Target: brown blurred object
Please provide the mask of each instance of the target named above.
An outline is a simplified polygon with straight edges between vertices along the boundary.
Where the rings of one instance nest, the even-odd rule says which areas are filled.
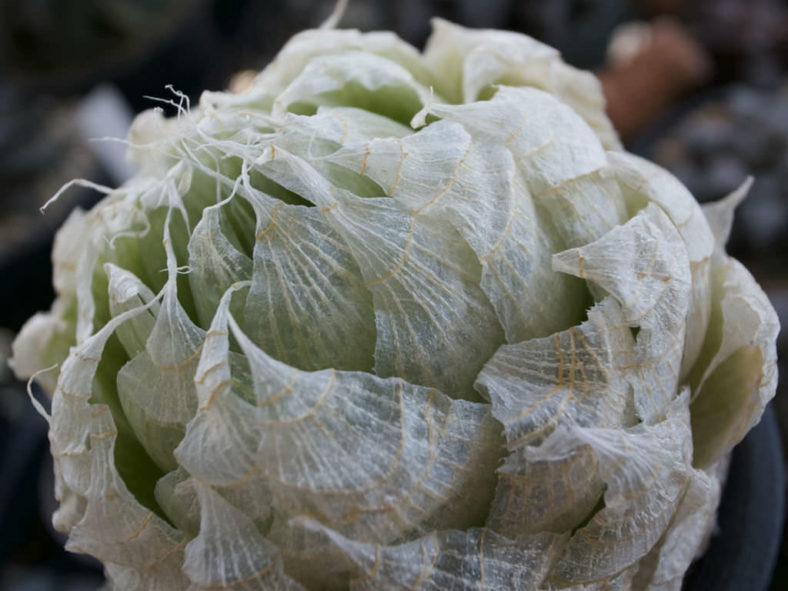
[[[607,111],[616,129],[625,141],[631,139],[650,124],[679,97],[708,80],[712,72],[712,63],[704,48],[691,36],[685,27],[673,19],[662,18],[642,27],[638,46],[631,50],[604,70],[598,72],[607,102]]]
[[[242,94],[251,88],[258,73],[256,70],[242,70],[231,77],[228,87],[229,91],[235,94]]]

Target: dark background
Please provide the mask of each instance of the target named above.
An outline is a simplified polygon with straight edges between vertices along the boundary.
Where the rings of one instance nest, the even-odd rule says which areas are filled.
[[[98,196],[75,188],[42,216],[38,208],[63,184],[76,176],[111,185],[122,181],[129,172],[107,144],[90,141],[105,134],[121,137],[131,115],[158,104],[148,97],[170,97],[169,84],[196,100],[201,90],[241,86],[248,77],[237,73],[262,68],[294,32],[319,25],[334,8],[331,0],[0,0],[0,590],[95,589],[102,583],[100,568],[88,559],[67,554],[48,520],[54,506],[44,421],[33,411],[23,385],[15,382],[5,365],[13,335],[30,315],[48,307],[53,297],[49,256],[53,233],[73,206],[91,206]],[[429,17],[440,16],[467,26],[501,28],[525,32],[558,48],[570,64],[598,71],[609,103],[609,114],[630,151],[649,157],[674,172],[701,202],[719,199],[740,185],[749,174],[756,178],[749,197],[739,209],[729,250],[749,267],[772,300],[784,326],[788,321],[788,121],[788,13],[780,0],[399,0],[351,0],[340,26],[364,29],[390,29],[420,48],[429,34]],[[768,573],[777,539],[762,541],[760,557],[741,539],[741,559]],[[770,588],[788,590],[788,545],[783,543]],[[773,406],[781,432],[788,435],[788,402],[784,376]],[[764,477],[784,495],[783,472],[754,469],[742,482],[753,484]],[[782,530],[781,504],[758,507],[762,518]],[[786,376],[787,338],[778,341],[781,375]],[[788,450],[788,438],[782,436],[782,452]],[[735,460],[753,468],[758,462]]]

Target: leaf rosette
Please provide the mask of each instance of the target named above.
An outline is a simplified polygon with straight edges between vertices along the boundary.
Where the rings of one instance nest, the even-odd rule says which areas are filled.
[[[623,151],[606,116],[597,80],[563,63],[556,51],[520,34],[471,30],[439,20],[423,54],[391,34],[319,29],[296,35],[244,94],[204,93],[199,106],[168,120],[153,110],[138,117],[130,133],[130,155],[141,171],[88,212],[75,212],[58,234],[53,256],[57,298],[51,311],[31,318],[15,343],[15,369],[25,377],[56,362],[60,369],[37,377],[53,394],[50,435],[59,505],[54,524],[70,534],[67,548],[99,557],[112,584],[122,589],[400,589],[675,588],[712,527],[727,453],[759,419],[775,388],[776,315],[752,277],[723,248],[740,191],[704,210],[669,172]]]

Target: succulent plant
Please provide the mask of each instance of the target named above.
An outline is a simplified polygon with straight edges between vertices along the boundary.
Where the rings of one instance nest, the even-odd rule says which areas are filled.
[[[69,534],[68,549],[98,556],[117,588],[388,589],[676,588],[712,528],[727,454],[757,421],[775,389],[777,316],[748,271],[723,252],[733,210],[748,186],[704,210],[668,172],[623,150],[607,118],[598,80],[563,63],[555,50],[521,34],[462,28],[439,20],[423,54],[389,33],[315,29],[294,36],[245,94],[209,93],[171,120],[152,110],[139,116],[130,132],[130,153],[141,172],[86,213],[76,211],[60,231],[53,254],[57,298],[51,311],[31,318],[14,345],[14,369],[24,377],[56,363],[59,369],[34,374],[53,394],[49,430],[60,506],[53,521]]]

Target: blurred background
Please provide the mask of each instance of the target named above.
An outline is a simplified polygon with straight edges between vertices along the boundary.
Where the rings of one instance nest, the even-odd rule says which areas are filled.
[[[101,184],[117,185],[133,173],[125,162],[123,144],[105,138],[123,138],[135,113],[156,106],[169,107],[149,97],[172,97],[168,84],[196,100],[202,89],[242,88],[252,71],[261,69],[294,32],[319,25],[333,10],[334,0],[0,0],[0,590],[97,589],[103,580],[98,564],[62,550],[63,538],[51,529],[50,517],[55,505],[45,423],[34,411],[23,385],[15,381],[6,365],[13,336],[30,315],[48,307],[53,297],[49,256],[54,231],[74,206],[89,207],[98,196],[75,187],[42,215],[38,209],[69,179],[85,178]],[[391,30],[422,48],[433,15],[469,26],[521,31],[559,48],[568,63],[596,71],[603,83],[609,113],[628,149],[658,162],[678,176],[701,202],[719,199],[738,187],[749,174],[756,178],[747,200],[740,206],[728,250],[749,267],[772,300],[785,327],[788,321],[788,9],[779,0],[351,0],[340,26]],[[721,511],[720,534],[692,575],[687,588],[711,588],[707,574],[738,559],[750,573],[731,589],[788,589],[788,543],[781,546],[785,482],[782,458],[788,450],[788,399],[786,393],[788,338],[780,335],[781,383],[773,408],[756,431],[737,451]],[[736,533],[725,547],[725,530]]]

